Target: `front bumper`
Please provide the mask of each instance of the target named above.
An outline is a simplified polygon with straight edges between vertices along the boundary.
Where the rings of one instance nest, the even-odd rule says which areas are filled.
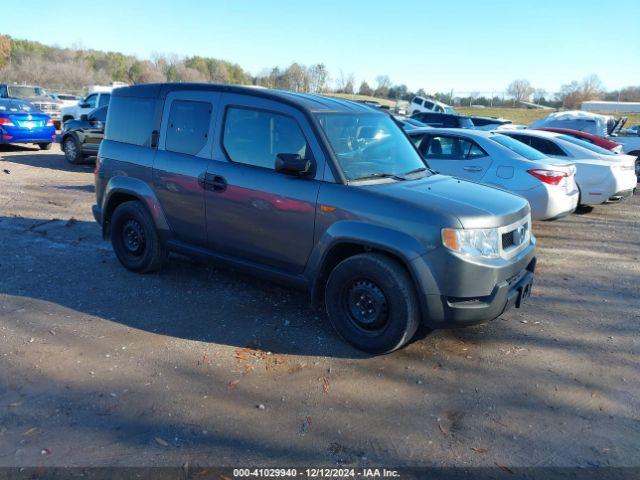
[[[513,307],[520,308],[522,304],[531,294],[534,277],[536,258],[533,258],[526,268],[514,276],[496,285],[493,291],[489,296],[477,297],[454,297],[427,295],[427,302],[430,306],[427,322],[434,328],[450,328],[463,327],[485,322],[495,319]]]
[[[420,301],[423,323],[431,329],[462,327],[481,323],[495,319],[512,307],[519,308],[524,300],[530,295],[536,266],[535,249],[535,237],[532,243],[514,258],[508,260],[470,261],[454,256],[448,256],[442,249],[414,260],[411,265],[420,293]]]

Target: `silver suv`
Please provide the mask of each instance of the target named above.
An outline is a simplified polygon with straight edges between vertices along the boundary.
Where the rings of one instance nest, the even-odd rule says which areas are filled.
[[[411,340],[421,323],[430,328],[464,326],[494,319],[529,296],[535,267],[535,239],[531,233],[530,209],[526,200],[502,190],[437,174],[428,169],[412,143],[388,114],[355,102],[289,92],[205,84],[160,84],[136,86],[114,90],[96,166],[96,203],[93,212],[121,263],[131,271],[148,272],[160,269],[170,251],[212,259],[264,277],[309,291],[313,300],[324,303],[333,326],[350,344],[372,353],[391,352]]]

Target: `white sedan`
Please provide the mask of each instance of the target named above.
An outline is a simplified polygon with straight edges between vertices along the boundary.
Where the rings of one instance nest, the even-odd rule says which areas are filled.
[[[614,153],[589,143],[564,134],[535,130],[500,131],[500,133],[516,139],[550,157],[574,162],[577,168],[576,179],[580,192],[580,205],[594,205],[619,201],[632,195],[637,184],[637,178],[635,172],[635,158],[628,155]]]
[[[532,219],[548,220],[562,217],[574,211],[578,202],[579,192],[575,182],[575,167],[572,162],[550,158],[512,138],[497,133],[471,129],[450,129],[429,128],[410,130],[406,132],[422,154],[430,168],[440,173],[501,188],[524,197],[530,202]]]

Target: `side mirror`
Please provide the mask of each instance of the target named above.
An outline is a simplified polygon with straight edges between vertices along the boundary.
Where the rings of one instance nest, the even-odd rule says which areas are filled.
[[[315,163],[312,159],[303,159],[300,154],[281,153],[276,155],[275,170],[280,173],[288,175],[306,177],[313,175],[314,171]]]
[[[80,116],[80,120],[85,122],[89,120],[88,116],[87,114],[83,114]]]

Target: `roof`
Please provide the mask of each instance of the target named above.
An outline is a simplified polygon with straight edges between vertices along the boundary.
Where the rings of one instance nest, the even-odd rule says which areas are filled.
[[[169,91],[192,90],[221,92],[248,95],[287,103],[309,112],[329,112],[374,113],[385,114],[365,104],[354,101],[312,94],[262,88],[258,88],[251,86],[240,86],[206,83],[159,83],[155,84],[142,84],[114,89],[113,96],[153,98],[157,98],[164,95]]]
[[[516,134],[536,137],[543,138],[551,138],[555,139],[562,135],[561,133],[541,130],[535,129],[517,129],[515,130],[497,130],[496,133],[504,133],[508,134],[511,133]]]

